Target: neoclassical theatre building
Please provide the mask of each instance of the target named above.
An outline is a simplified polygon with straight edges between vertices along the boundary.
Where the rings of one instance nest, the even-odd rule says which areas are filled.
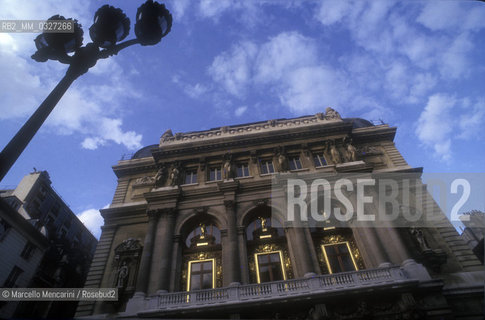
[[[325,113],[289,119],[281,119],[221,127],[208,130],[175,134],[169,129],[162,135],[159,144],[142,148],[128,160],[121,160],[113,168],[119,182],[111,206],[101,211],[105,221],[85,287],[118,288],[119,301],[79,302],[76,317],[191,318],[346,319],[482,319],[484,267],[461,238],[433,200],[427,197],[427,203],[441,218],[429,228],[411,226],[355,227],[351,224],[341,225],[330,219],[322,224],[301,223],[298,227],[288,223],[284,209],[274,200],[285,196],[285,192],[274,192],[274,179],[293,174],[308,178],[323,174],[331,176],[345,175],[413,174],[419,179],[421,168],[411,168],[393,144],[396,128],[385,124],[375,125],[361,118],[342,118],[337,111],[328,107]],[[371,202],[366,211],[377,210]]]

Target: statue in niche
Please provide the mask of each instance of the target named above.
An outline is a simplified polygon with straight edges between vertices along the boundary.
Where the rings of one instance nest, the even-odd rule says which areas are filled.
[[[224,157],[223,174],[223,179],[226,180],[235,178],[235,170],[234,166],[232,162],[232,155],[228,154],[227,153]]]
[[[409,232],[413,235],[420,247],[422,251],[424,251],[431,250],[431,249],[428,245],[427,241],[421,229],[412,227]]]
[[[267,219],[262,217],[259,217],[261,223],[261,227],[263,231],[265,231],[267,227]]]
[[[178,163],[174,163],[171,168],[170,173],[169,180],[170,178],[170,186],[177,186],[179,183],[180,176],[180,172]]]
[[[340,115],[337,111],[330,107],[327,107],[325,113],[325,119],[330,120],[341,120],[341,116]]]
[[[348,162],[358,161],[357,160],[357,152],[356,148],[352,145],[352,140],[351,138],[347,138],[343,141],[346,145],[346,157]]]
[[[333,164],[338,164],[342,162],[341,159],[341,157],[339,151],[337,150],[335,141],[331,141],[329,142],[330,148],[330,153]]]
[[[128,276],[129,272],[129,269],[125,260],[120,267],[117,273],[117,278],[116,287],[119,288],[124,288],[126,285],[126,280]]]
[[[163,165],[162,165],[157,172],[155,176],[155,186],[158,187],[162,186],[164,183],[166,179],[166,167]]]

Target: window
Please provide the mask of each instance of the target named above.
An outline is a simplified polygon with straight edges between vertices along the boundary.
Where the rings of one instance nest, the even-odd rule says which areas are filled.
[[[247,163],[242,163],[237,165],[237,177],[248,177],[249,175],[249,168]]]
[[[28,241],[24,248],[22,252],[21,253],[21,257],[27,260],[32,256],[34,252],[36,247],[31,243],[29,242]]]
[[[0,218],[0,240],[1,242],[6,235],[10,229],[11,228],[10,224],[5,221],[4,219]]]
[[[197,183],[197,170],[195,169],[189,169],[191,170],[187,170],[185,174],[185,184],[193,184]]]
[[[255,254],[257,270],[257,277],[258,283],[274,281],[282,280],[286,280],[286,276],[283,267],[282,260],[282,256],[280,250],[275,252],[265,253],[261,253]]]
[[[205,260],[189,261],[189,279],[187,289],[187,291],[195,290],[208,289],[215,288],[215,259],[209,259]]]
[[[320,154],[314,154],[314,162],[316,167],[320,167],[328,165],[323,155],[323,153]]]
[[[65,238],[67,234],[67,230],[63,227],[62,227],[59,232],[58,235],[60,239],[64,239]]]
[[[70,227],[72,223],[72,216],[70,215],[69,214],[64,223],[64,224],[66,228],[70,228]]]
[[[59,212],[60,206],[60,205],[61,204],[57,203],[51,208],[51,212],[55,215],[53,216],[57,216]]]
[[[323,250],[329,273],[335,273],[349,271],[353,271],[357,270],[357,267],[353,257],[351,254],[350,249],[348,242],[341,242],[341,243],[322,245],[322,250]]]
[[[222,172],[220,167],[212,167],[214,168],[210,168],[209,173],[209,181],[217,181],[222,179]]]
[[[6,280],[3,286],[3,287],[8,288],[13,288],[15,285],[19,277],[23,272],[23,270],[16,266],[14,266],[12,270]]]
[[[302,169],[302,165],[299,156],[290,156],[289,159],[289,166],[290,170],[297,170]]]
[[[263,174],[267,174],[274,173],[274,167],[272,161],[268,160],[262,160],[260,164],[261,164],[261,173]]]

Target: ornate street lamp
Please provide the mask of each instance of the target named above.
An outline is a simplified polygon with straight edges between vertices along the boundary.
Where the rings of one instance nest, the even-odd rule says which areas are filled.
[[[82,46],[83,36],[83,31],[75,19],[67,19],[57,14],[48,20],[71,20],[75,28],[72,33],[42,33],[34,40],[37,50],[31,57],[38,62],[44,62],[48,60],[55,60],[70,65],[65,75],[58,84],[2,151],[0,155],[0,181],[1,181],[26,147],[73,81],[93,67],[99,59],[104,59],[116,54],[121,50],[134,44],[149,45],[154,45],[160,42],[162,38],[170,32],[172,24],[172,16],[163,4],[149,0],[139,7],[136,15],[135,32],[136,38],[119,43],[122,40],[126,38],[130,30],[130,20],[120,9],[105,5],[98,9],[94,17],[94,24],[88,29],[92,42]]]

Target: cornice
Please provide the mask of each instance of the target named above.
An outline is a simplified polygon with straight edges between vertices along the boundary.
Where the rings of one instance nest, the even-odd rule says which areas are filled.
[[[196,138],[182,143],[165,144],[161,144],[159,150],[154,150],[152,154],[157,161],[162,158],[173,156],[180,156],[197,153],[231,149],[250,146],[252,148],[269,144],[284,143],[297,139],[305,139],[318,136],[324,136],[330,134],[341,135],[350,134],[352,131],[352,123],[344,122],[340,121],[330,121],[327,123],[318,123],[304,126],[286,127],[282,129],[257,132],[249,134],[244,134],[234,135],[228,134],[219,136],[213,139]]]

